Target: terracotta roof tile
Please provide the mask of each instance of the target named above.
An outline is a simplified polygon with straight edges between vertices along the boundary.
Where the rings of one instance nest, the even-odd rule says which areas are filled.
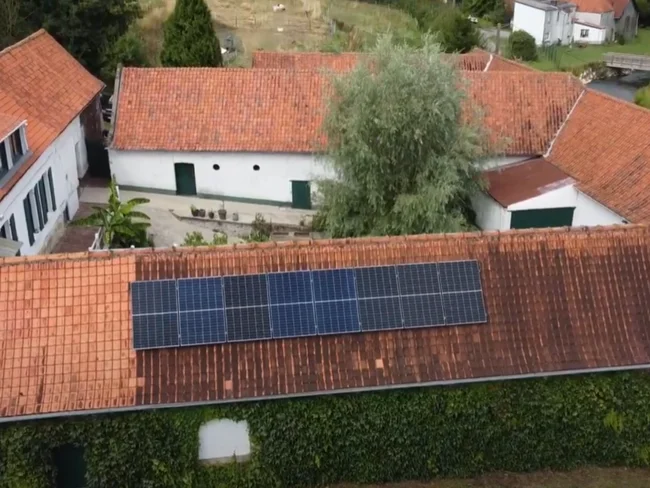
[[[7,115],[0,113],[0,140],[5,138],[13,131],[23,123],[25,119],[19,117]]]
[[[489,185],[487,190],[490,196],[504,207],[526,200],[574,183],[574,181],[559,169],[542,158],[538,158],[497,168],[484,172]]]
[[[113,148],[124,150],[291,152],[312,152],[323,140],[320,129],[323,114],[327,76],[316,71],[301,71],[262,69],[158,68],[125,68],[122,75]],[[578,80],[566,74],[534,72],[528,73],[495,72],[491,73],[461,72],[468,82],[469,102],[480,107],[493,143],[508,154],[542,154],[560,127],[583,88]]]
[[[563,372],[601,368],[623,368],[650,364],[649,307],[650,296],[650,229],[641,225],[581,230],[554,230],[401,237],[172,250],[107,252],[10,258],[0,261],[0,417],[9,420],[37,414],[63,415],[69,412],[193,402],[257,399],[283,395],[314,394],[358,388],[418,385],[437,382]],[[132,348],[129,283],[140,280],[447,260],[476,259],[480,262],[488,324],[262,341],[135,352]]]
[[[571,0],[572,3],[576,4],[578,12],[597,13],[603,13],[613,11],[614,7],[611,0]]]
[[[639,107],[588,89],[578,103],[553,145],[548,160],[579,182],[578,187],[585,193],[631,222],[640,223],[650,222],[650,110]]]
[[[0,199],[2,199],[49,145],[91,101],[101,91],[103,84],[89,73],[61,46],[45,30],[40,30],[22,41],[0,52],[0,113],[22,120],[27,120],[27,137],[32,156],[0,190]]]
[[[535,69],[523,64],[505,58],[497,55],[493,55],[492,59],[487,68],[487,71],[498,71],[521,72],[527,72],[536,71]]]

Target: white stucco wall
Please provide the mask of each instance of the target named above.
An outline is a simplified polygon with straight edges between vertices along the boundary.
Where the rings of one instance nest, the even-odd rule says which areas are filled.
[[[607,225],[627,223],[625,219],[606,207],[578,190],[577,197],[576,209],[574,213],[573,226],[586,226]]]
[[[556,190],[550,191],[530,199],[508,206],[507,210],[511,212],[514,211],[540,209],[561,208],[576,207],[577,201],[577,191],[573,185],[568,185]]]
[[[573,23],[574,34],[573,32],[574,40],[576,43],[597,44],[602,44],[606,42],[606,38],[607,30],[603,28],[599,29],[594,27],[590,25],[585,25],[578,22]],[[587,30],[587,37],[582,37],[580,33],[584,30]]]
[[[620,18],[616,22],[616,30],[617,36],[622,35],[628,38],[636,36],[638,31],[638,13],[632,1],[630,1],[625,8]],[[627,31],[626,28],[626,19],[630,19],[627,22]]]
[[[504,157],[494,157],[485,159],[481,164],[481,168],[485,170],[491,169],[517,163],[530,159],[533,156],[520,156],[508,157],[502,156]]]
[[[75,143],[82,142],[84,154],[85,149],[79,116],[57,138],[44,152],[35,163],[20,180],[0,202],[0,225],[5,224],[13,214],[19,239],[22,243],[21,255],[31,255],[46,252],[53,243],[52,238],[55,233],[61,230],[64,210],[67,203],[70,218],[76,213],[79,205],[77,191],[79,184],[77,173],[77,162],[75,152]],[[52,171],[55,190],[56,210],[48,213],[48,222],[42,230],[34,235],[35,242],[30,247],[23,203],[24,199],[50,167]]]
[[[591,24],[597,25],[601,25],[601,14],[597,13],[577,11],[575,15],[575,21],[582,21],[587,22]]]
[[[497,202],[488,195],[482,193],[472,197],[472,206],[476,214],[476,225],[483,230],[505,230],[510,228],[510,222],[511,214]]]
[[[310,181],[327,175],[327,168],[311,154],[241,153],[158,152],[109,150],[111,171],[119,185],[176,192],[176,185],[174,163],[190,163],[194,165],[197,193],[207,195],[285,202],[292,202],[292,180]],[[215,164],[219,165],[219,171],[212,168]],[[254,165],[260,166],[258,172],[253,169]]]
[[[559,39],[562,45],[566,45],[571,44],[573,37],[573,25],[572,20],[575,9],[567,11],[563,9],[559,9],[554,12],[549,12],[550,16],[550,26],[549,43],[556,43]]]
[[[512,22],[512,31],[522,30],[527,32],[534,37],[537,45],[542,45],[545,39],[544,33],[549,31],[550,25],[547,27],[546,11],[515,2],[514,11]]]

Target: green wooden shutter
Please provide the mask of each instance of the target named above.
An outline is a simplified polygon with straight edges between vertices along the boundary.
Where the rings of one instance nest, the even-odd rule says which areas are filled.
[[[49,184],[50,191],[53,209],[51,210],[56,211],[56,199],[55,195],[53,179],[52,170],[50,167],[48,170],[47,176]]]
[[[35,230],[33,218],[31,202],[30,202],[29,193],[24,200],[23,203],[26,221],[28,233],[28,237],[30,245],[33,245],[35,241],[34,238],[34,232]]]
[[[15,219],[14,215],[12,215],[10,219],[10,229],[11,227],[12,240],[17,241],[19,241],[18,235],[17,233]]]
[[[44,226],[43,211],[41,202],[40,193],[37,183],[33,190],[35,198],[36,210],[38,221],[38,226],[37,230],[42,230]]]
[[[44,225],[48,223],[48,218],[47,213],[48,215],[49,206],[47,202],[47,198],[45,184],[45,174],[38,183],[38,190],[40,194],[42,210]]]

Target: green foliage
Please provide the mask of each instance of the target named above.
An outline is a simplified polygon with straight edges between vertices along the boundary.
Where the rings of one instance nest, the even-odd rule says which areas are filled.
[[[506,22],[510,20],[507,17],[507,10],[504,0],[464,0],[462,3],[462,10],[468,14],[480,18],[484,17],[494,21],[494,23],[501,22]]]
[[[138,206],[150,202],[145,198],[134,198],[125,203],[120,202],[116,182],[112,179],[109,186],[109,198],[107,207],[92,207],[96,211],[87,217],[72,221],[71,225],[82,226],[97,226],[102,228],[104,248],[126,248],[131,246],[140,247],[146,247],[151,245],[146,231],[150,224],[146,221],[150,220],[147,214],[134,209]]]
[[[138,0],[20,0],[21,4],[22,29],[21,37],[43,27],[59,41],[70,53],[94,74],[98,76],[101,74],[105,55],[117,40],[126,33],[129,27],[141,13]]]
[[[335,237],[371,235],[387,235],[455,231],[467,228],[468,222],[464,214],[469,196],[480,189],[480,169],[475,163],[481,156],[481,133],[475,126],[461,121],[461,106],[464,95],[456,68],[441,58],[438,45],[425,35],[422,47],[414,50],[403,44],[393,45],[390,37],[381,37],[373,51],[372,65],[361,64],[354,71],[333,80],[333,91],[323,127],[327,136],[326,163],[331,164],[336,178],[318,183],[322,198],[322,221],[327,232]]]
[[[147,66],[147,61],[144,44],[140,31],[136,24],[132,24],[134,25],[124,34],[106,51],[102,69],[102,79],[107,81],[114,80],[118,64],[129,67],[143,67]]]
[[[267,222],[261,213],[257,213],[254,218],[253,222],[251,224],[251,231],[249,235],[246,239],[247,242],[264,242],[269,241],[273,228],[272,224]]]
[[[228,235],[221,233],[214,233],[211,242],[206,241],[203,235],[200,231],[194,231],[186,234],[184,241],[181,246],[215,246],[224,245],[228,243]]]
[[[430,24],[431,30],[437,34],[437,38],[446,53],[467,53],[480,44],[480,34],[477,27],[459,9],[453,8],[440,8],[435,18]]]
[[[519,30],[512,33],[509,38],[508,45],[508,53],[511,58],[518,59],[525,61],[533,61],[537,59],[537,48],[533,36],[523,30]]]
[[[492,471],[566,470],[587,464],[605,466],[648,466],[650,462],[650,376],[646,373],[620,373],[616,374],[514,381],[457,387],[440,387],[376,393],[357,394],[197,408],[173,409],[77,419],[10,424],[0,428],[0,488],[34,488],[50,486],[55,475],[50,451],[58,445],[72,443],[86,446],[87,487],[155,487],[284,488],[327,485],[341,482],[372,483],[445,477],[466,477]],[[197,462],[199,426],[213,417],[247,421],[255,448],[249,464],[205,468]]]
[[[204,0],[178,0],[173,12],[165,24],[164,31],[164,40],[161,55],[162,66],[177,67],[207,67],[222,66],[223,62],[219,42],[214,29],[210,12]]]
[[[636,104],[640,106],[645,108],[650,109],[650,85],[640,88],[635,94],[634,100]]]

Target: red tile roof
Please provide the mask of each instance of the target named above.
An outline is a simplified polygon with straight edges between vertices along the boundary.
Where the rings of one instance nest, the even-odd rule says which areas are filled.
[[[0,141],[4,139],[12,132],[22,124],[26,120],[19,117],[14,116],[10,116],[0,113]]]
[[[0,190],[1,200],[38,158],[43,152],[101,90],[104,85],[89,73],[44,30],[40,30],[20,42],[0,52],[0,113],[15,119],[27,120],[27,139],[32,156]]]
[[[614,11],[615,18],[617,19],[621,17],[624,11],[627,6],[632,0],[611,0],[611,1]],[[636,10],[636,5],[635,8]]]
[[[576,4],[578,12],[599,13],[604,13],[612,11],[614,8],[611,0],[571,0],[572,3]]]
[[[643,226],[378,238],[170,250],[143,250],[38,256],[0,260],[0,417],[7,420],[41,414],[61,415],[68,413],[192,402],[217,402],[348,391],[354,389],[409,386],[536,374],[559,374],[602,368],[628,368],[650,365],[650,306],[650,228]],[[449,260],[476,259],[480,262],[488,324],[327,336],[142,351],[132,350],[129,283],[140,280]]]
[[[504,207],[538,196],[573,183],[575,182],[559,169],[542,158],[538,158],[493,169],[484,173],[489,185],[487,191],[491,197]]]
[[[553,145],[548,160],[579,182],[579,189],[631,222],[640,223],[650,222],[650,110],[627,103],[598,92],[587,90],[578,103]]]
[[[123,150],[290,152],[312,152],[323,140],[320,129],[323,113],[327,76],[315,71],[301,71],[262,69],[161,68],[127,68],[123,70],[117,106],[117,120],[112,148]],[[468,83],[469,100],[484,112],[486,126],[491,135],[491,142],[507,154],[542,154],[560,127],[583,88],[578,80],[566,74],[534,72],[526,73],[495,72],[491,73],[462,72]]]

